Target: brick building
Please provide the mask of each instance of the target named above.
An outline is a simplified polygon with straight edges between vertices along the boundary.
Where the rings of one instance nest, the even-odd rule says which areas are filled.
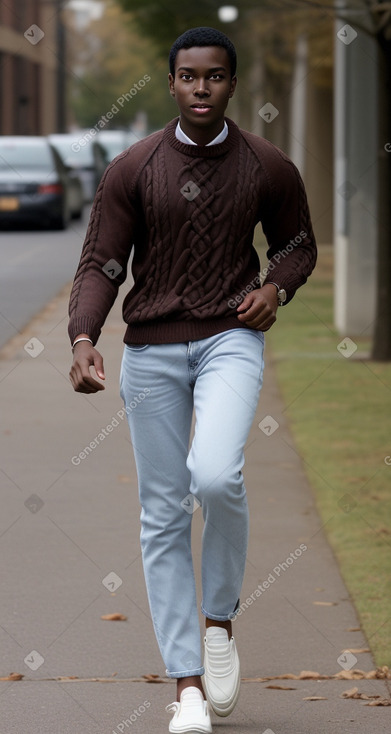
[[[10,0],[0,4],[0,134],[46,134],[61,130],[65,124],[63,83],[64,65],[61,60],[64,53],[62,46],[64,33],[60,15],[62,0]]]

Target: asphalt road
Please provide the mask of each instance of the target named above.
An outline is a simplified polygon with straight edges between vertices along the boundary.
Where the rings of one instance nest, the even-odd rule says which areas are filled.
[[[30,320],[73,278],[80,257],[81,249],[89,219],[90,206],[86,206],[81,220],[72,220],[66,231],[16,229],[9,231],[0,231],[0,347],[4,345],[9,339],[17,335]]]

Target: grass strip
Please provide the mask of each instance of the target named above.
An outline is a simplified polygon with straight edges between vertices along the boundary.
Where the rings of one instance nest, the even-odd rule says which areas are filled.
[[[377,665],[391,665],[391,432],[391,363],[377,363],[370,360],[370,339],[338,334],[333,324],[333,249],[329,246],[321,246],[318,264],[307,284],[299,290],[290,304],[278,310],[278,321],[266,335],[270,356],[275,364],[278,382],[285,402],[288,421],[298,450],[303,459],[306,471],[328,539],[338,561],[343,578],[355,605]],[[263,247],[258,243],[262,264],[266,262]],[[344,338],[351,338],[352,344]]]

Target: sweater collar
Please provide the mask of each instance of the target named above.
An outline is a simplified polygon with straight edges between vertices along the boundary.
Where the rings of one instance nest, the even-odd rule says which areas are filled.
[[[198,144],[193,141],[185,134],[180,125],[180,121],[178,121],[175,131],[176,138],[182,142],[186,144],[196,145]],[[228,127],[226,122],[224,119],[224,124],[223,129],[212,141],[207,144],[207,146],[215,145],[219,143],[224,141],[228,134]]]
[[[175,133],[179,117],[170,121],[163,130],[163,139],[173,148],[185,155],[202,158],[215,158],[224,155],[233,148],[237,147],[240,135],[238,126],[229,118],[225,118],[228,128],[228,134],[224,141],[211,146],[206,146],[186,144],[178,140]]]

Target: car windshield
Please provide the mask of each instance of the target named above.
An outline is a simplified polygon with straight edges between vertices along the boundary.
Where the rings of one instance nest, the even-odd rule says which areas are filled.
[[[41,145],[25,143],[0,141],[0,169],[5,170],[11,168],[17,169],[24,168],[46,168],[53,169],[54,165],[49,147],[44,144]]]
[[[67,137],[62,139],[54,138],[50,139],[53,146],[57,149],[66,165],[73,168],[84,167],[89,167],[93,166],[93,157],[91,143],[83,144],[85,141],[82,137],[80,138]]]
[[[122,142],[123,141],[113,141],[101,140],[100,142],[103,148],[107,151],[108,157],[112,159],[119,154],[125,150],[128,146],[126,141]]]

